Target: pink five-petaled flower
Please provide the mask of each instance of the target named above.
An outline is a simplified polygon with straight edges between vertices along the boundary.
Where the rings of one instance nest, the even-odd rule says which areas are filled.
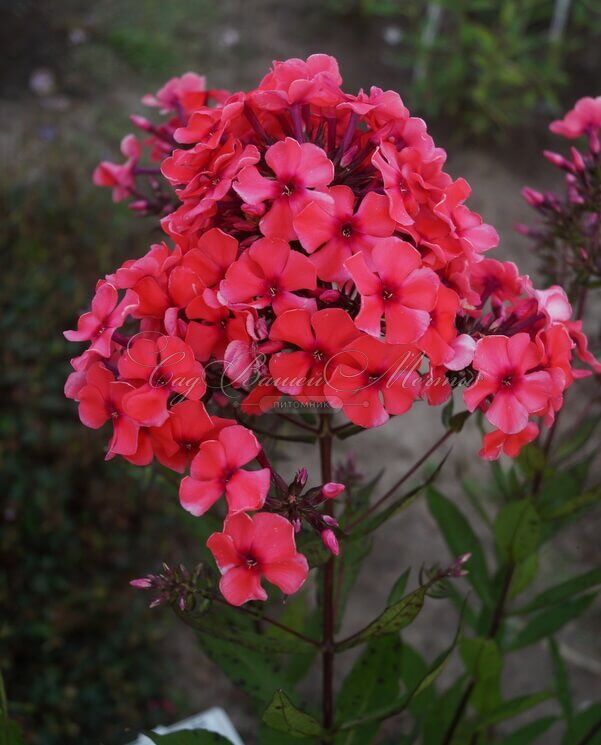
[[[495,430],[484,435],[483,442],[483,446],[479,453],[481,457],[487,460],[494,460],[498,459],[502,452],[508,456],[514,458],[518,456],[522,448],[527,444],[533,441],[538,436],[539,430],[538,426],[533,422],[529,422],[523,430],[515,434],[508,435],[499,430]]]
[[[267,600],[267,594],[261,584],[262,578],[277,586],[287,595],[293,594],[300,589],[307,577],[309,568],[306,558],[296,550],[293,525],[282,516],[270,513],[259,513],[252,517],[242,513],[226,517],[223,532],[211,534],[206,544],[213,554],[221,573],[220,590],[227,601],[232,605],[239,606],[251,600]]]
[[[370,269],[363,254],[356,254],[346,261],[345,265],[352,277],[361,296],[361,309],[355,320],[357,327],[375,337],[381,336],[381,318],[386,317],[386,341],[395,344],[404,344],[416,341],[424,334],[430,323],[430,313],[435,307],[440,280],[434,271],[423,267],[419,252],[407,242],[394,237],[382,241],[372,251],[371,260],[374,270]]]
[[[306,310],[291,310],[278,317],[271,327],[270,339],[284,342],[298,348],[297,350],[278,352],[270,358],[269,367],[273,382],[277,389],[284,393],[310,400],[323,400],[323,390],[329,373],[335,366],[335,356],[361,334],[346,311],[338,308],[319,310],[312,314]]]
[[[549,127],[550,131],[569,139],[574,139],[587,133],[591,133],[601,129],[601,95],[595,98],[589,97],[581,98],[569,112],[565,115],[563,119],[552,122]]]
[[[191,464],[191,475],[182,479],[179,495],[182,506],[192,514],[198,516],[204,514],[225,492],[229,513],[234,514],[240,512],[260,509],[263,505],[269,489],[270,477],[269,467],[253,471],[242,470],[243,466],[254,460],[261,451],[261,447],[253,433],[242,425],[235,425],[221,430],[216,439],[203,442]]]
[[[116,454],[125,455],[132,455],[137,452],[139,425],[124,413],[123,402],[123,397],[134,388],[131,384],[121,381],[117,381],[112,373],[101,363],[97,362],[90,366],[86,373],[85,383],[78,393],[80,419],[85,426],[95,429],[101,428],[110,418],[113,428],[113,435],[110,441],[107,456],[109,458]]]
[[[331,198],[322,191],[332,180],[334,175],[334,167],[322,149],[311,143],[299,144],[295,139],[289,137],[269,147],[265,155],[265,161],[276,177],[268,178],[262,175],[255,165],[248,166],[239,173],[234,185],[234,189],[247,205],[260,208],[265,202],[270,201],[271,206],[260,222],[261,231],[266,236],[290,241],[297,238],[293,225],[293,219],[312,199],[330,203]]]
[[[93,174],[93,183],[98,186],[112,187],[113,202],[119,202],[125,200],[132,194],[135,186],[135,177],[134,172],[141,154],[141,148],[140,144],[134,135],[129,134],[122,139],[120,150],[126,158],[125,163],[121,164],[103,161],[97,166]]]
[[[365,334],[348,345],[346,349],[336,356],[336,366],[328,376],[324,392],[333,409],[342,407],[346,416],[354,423],[365,428],[380,426],[388,420],[390,414],[399,415],[408,411],[421,391],[421,378],[417,371],[421,361],[421,353],[411,346],[386,344]]]
[[[343,266],[344,262],[354,254],[362,250],[368,250],[374,246],[380,238],[392,236],[396,224],[388,215],[388,200],[386,196],[370,192],[365,196],[355,212],[355,195],[348,186],[335,186],[327,191],[334,201],[331,205],[312,201],[294,218],[294,228],[302,245],[308,252],[320,278],[326,281],[343,281],[348,279],[348,273]]]
[[[98,286],[91,304],[91,310],[79,317],[77,330],[64,331],[64,337],[70,341],[91,341],[89,351],[95,351],[103,357],[111,357],[111,343],[114,332],[122,326],[128,314],[136,308],[138,300],[137,295],[131,291],[126,293],[123,299],[119,302],[117,289],[110,283],[103,281]]]
[[[313,290],[316,286],[316,274],[315,269],[309,258],[297,251],[291,249],[284,240],[265,238],[254,242],[248,251],[243,254],[241,258],[230,266],[220,286],[219,295],[224,304],[231,308],[242,308],[249,307],[262,308],[272,305],[275,313],[279,314],[289,309],[302,307],[315,309],[315,300],[295,294],[298,290]]]
[[[485,414],[489,422],[506,434],[513,435],[525,429],[528,423],[529,414],[535,413],[545,409],[554,391],[551,376],[545,370],[535,370],[541,363],[542,356],[539,349],[527,333],[519,333],[509,338],[503,335],[485,337],[478,342],[474,356],[473,367],[480,372],[476,382],[464,392],[464,399],[469,411],[473,411],[489,397],[493,399]]]
[[[146,338],[139,336],[130,343],[118,363],[119,374],[124,378],[140,385],[124,397],[124,407],[127,414],[144,426],[161,426],[169,417],[167,406],[170,395],[175,394],[179,397],[198,401],[206,392],[206,384],[203,366],[195,360],[192,349],[181,338],[157,334],[157,338]]]

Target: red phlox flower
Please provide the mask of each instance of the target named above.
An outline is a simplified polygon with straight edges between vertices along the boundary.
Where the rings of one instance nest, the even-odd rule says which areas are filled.
[[[238,606],[252,600],[267,600],[267,594],[261,584],[262,578],[275,585],[288,595],[297,592],[307,579],[309,568],[306,558],[296,550],[293,525],[282,516],[270,513],[260,513],[251,517],[245,514],[229,515],[225,522],[223,532],[211,534],[206,544],[213,554],[221,573],[220,590],[230,604]]]
[[[102,427],[109,419],[112,423],[113,433],[109,444],[107,458],[115,454],[126,455],[132,455],[137,451],[139,424],[130,418],[124,411],[123,402],[124,397],[133,389],[132,385],[126,382],[116,380],[113,374],[101,363],[97,362],[90,367],[85,374],[85,383],[78,392],[79,410],[79,418],[85,426],[95,429]]]
[[[324,392],[332,408],[342,408],[345,414],[353,423],[366,428],[382,425],[389,419],[389,415],[401,415],[410,409],[421,390],[421,378],[418,372],[422,356],[420,351],[410,346],[386,344],[365,334],[347,345],[347,348],[336,356],[336,365],[332,371],[328,371]]]
[[[574,139],[586,134],[597,131],[601,128],[601,95],[595,98],[589,97],[581,98],[569,112],[565,115],[563,119],[552,122],[549,127],[550,131],[569,139]]]
[[[536,439],[539,433],[539,427],[533,422],[529,422],[524,429],[517,433],[509,435],[499,430],[495,430],[484,435],[483,442],[483,446],[479,453],[482,458],[490,461],[498,459],[502,452],[510,457],[515,458],[519,455],[523,447]]]
[[[130,134],[123,138],[121,145],[121,152],[126,158],[125,164],[118,164],[103,160],[95,169],[93,175],[93,184],[112,188],[113,202],[119,202],[125,200],[132,194],[135,188],[135,170],[141,155],[141,148],[140,144],[134,135]]]
[[[284,351],[274,354],[269,361],[269,370],[275,387],[281,392],[308,400],[323,400],[324,387],[328,374],[336,367],[336,356],[355,339],[361,335],[347,312],[338,308],[319,310],[312,314],[306,310],[292,310],[279,316],[272,325],[270,335],[272,339],[297,347],[298,351]]]
[[[362,250],[368,250],[377,244],[379,238],[392,236],[396,224],[388,215],[388,197],[371,192],[365,196],[355,212],[355,195],[348,186],[334,186],[327,190],[332,199],[332,203],[310,202],[296,217],[293,222],[294,229],[302,245],[310,255],[320,278],[325,281],[345,281],[350,277],[342,264],[351,256]]]
[[[333,179],[334,167],[323,150],[312,143],[301,143],[290,137],[269,146],[265,155],[265,162],[276,178],[267,178],[253,165],[244,168],[239,174],[234,186],[235,190],[246,204],[256,207],[262,207],[267,201],[271,204],[260,222],[260,228],[263,235],[288,241],[295,240],[297,236],[293,226],[293,218],[311,201],[331,202],[331,198],[324,191]]]
[[[146,94],[141,100],[146,106],[159,108],[163,114],[171,112],[189,114],[205,106],[209,97],[223,98],[228,95],[228,91],[211,91],[206,89],[206,78],[191,72],[186,72],[182,76],[170,78],[155,94]]]
[[[195,360],[192,349],[181,339],[177,337],[153,334],[151,339],[141,335],[133,339],[119,360],[118,367],[121,377],[139,386],[124,396],[123,404],[126,413],[139,423],[148,426],[161,426],[168,418],[167,402],[172,393],[181,398],[199,400],[207,390],[203,366]]]
[[[101,280],[98,284],[89,312],[83,314],[78,320],[77,330],[64,331],[64,337],[70,341],[91,341],[89,351],[95,352],[103,357],[109,357],[112,351],[111,342],[115,331],[122,326],[129,315],[134,313],[139,300],[134,292],[127,292],[120,302],[117,290],[111,283]]]
[[[527,426],[529,414],[545,411],[553,392],[553,385],[551,377],[547,371],[535,369],[541,365],[542,357],[539,349],[526,333],[519,333],[509,338],[503,335],[485,337],[477,343],[473,365],[479,372],[476,382],[464,392],[464,399],[469,411],[473,411],[492,395],[492,402],[484,414],[489,422],[506,434],[516,434]]]
[[[263,238],[254,242],[248,251],[244,252],[240,258],[229,267],[219,289],[219,298],[223,304],[233,309],[238,309],[247,307],[264,308],[271,305],[275,313],[279,314],[289,309],[302,307],[312,309],[316,307],[314,299],[295,294],[300,291],[310,291],[316,289],[316,275],[315,268],[308,257],[289,247],[288,243],[278,239]]]
[[[331,107],[345,99],[339,87],[342,83],[337,61],[333,57],[323,54],[313,54],[305,60],[292,58],[285,61],[274,61],[270,72],[264,77],[255,91],[250,94],[251,101],[261,108],[277,111],[294,105],[309,104]]]
[[[264,504],[269,488],[271,474],[269,468],[252,471],[245,470],[241,467],[254,460],[261,451],[261,447],[253,433],[242,425],[235,425],[221,429],[216,439],[201,442],[197,455],[192,459],[190,475],[182,480],[179,493],[182,506],[193,515],[198,516],[203,514],[225,493],[229,513],[233,514],[246,511],[259,510]]]
[[[394,237],[381,241],[373,250],[370,262],[374,269],[370,269],[363,254],[356,254],[344,263],[361,295],[361,309],[355,320],[356,327],[378,338],[381,333],[381,320],[383,315],[386,322],[386,340],[390,343],[411,343],[422,337],[430,323],[430,313],[435,307],[440,280],[433,270],[423,267],[419,252],[407,242]]]

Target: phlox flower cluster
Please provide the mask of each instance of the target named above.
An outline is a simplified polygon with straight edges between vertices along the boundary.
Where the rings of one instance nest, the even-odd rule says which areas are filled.
[[[233,93],[207,89],[204,79],[191,73],[171,80],[155,95],[142,99],[165,117],[160,125],[138,115],[131,119],[143,136],[128,135],[122,143],[125,164],[101,163],[94,174],[95,183],[112,188],[115,201],[128,200],[135,211],[159,215],[165,238],[99,281],[90,308],[66,338],[90,344],[73,362],[65,393],[78,402],[81,421],[94,429],[112,423],[107,457],[121,456],[135,465],[157,462],[184,475],[179,492],[182,506],[196,516],[221,502],[227,514],[223,529],[207,541],[222,574],[221,591],[233,605],[266,597],[262,578],[291,594],[307,579],[308,563],[296,549],[295,536],[303,523],[318,531],[328,549],[337,554],[336,521],[321,510],[323,502],[341,493],[342,484],[323,484],[304,492],[308,474],[302,468],[289,486],[274,472],[252,429],[252,422],[286,398],[329,407],[363,429],[378,426],[418,404],[440,405],[461,385],[468,410],[481,410],[491,427],[480,452],[486,459],[515,454],[555,418],[567,387],[586,372],[574,368],[574,354],[590,362],[583,333],[560,286],[539,292],[514,264],[485,257],[498,243],[496,231],[465,205],[471,187],[443,171],[446,153],[433,142],[422,119],[412,117],[397,93],[374,88],[353,95],[344,92],[336,60],[326,55],[315,55],[276,63],[254,91]]]

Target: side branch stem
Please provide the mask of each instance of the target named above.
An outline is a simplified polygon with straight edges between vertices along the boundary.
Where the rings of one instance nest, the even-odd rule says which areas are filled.
[[[332,729],[334,716],[334,658],[335,654],[334,637],[335,616],[334,599],[334,574],[335,570],[334,557],[331,557],[325,565],[323,573],[323,619],[322,642],[322,715],[323,727],[327,731]],[[332,436],[329,426],[329,422],[326,415],[322,415],[322,425],[319,443],[320,447],[321,477],[323,484],[332,480]],[[333,513],[333,500],[328,500],[325,508],[328,515]]]

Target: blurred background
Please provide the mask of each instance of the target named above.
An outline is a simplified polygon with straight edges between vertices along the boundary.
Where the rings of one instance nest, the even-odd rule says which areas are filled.
[[[526,240],[513,232],[513,224],[533,219],[519,192],[523,184],[549,189],[559,177],[539,154],[550,142],[546,124],[583,95],[597,95],[600,55],[601,7],[592,0],[471,0],[431,2],[404,0],[184,0],[168,3],[161,0],[0,0],[2,64],[0,99],[2,271],[0,465],[3,473],[0,518],[0,664],[15,717],[23,724],[31,745],[127,743],[139,729],[175,720],[213,704],[224,703],[242,734],[249,733],[249,705],[193,645],[193,640],[168,613],[153,611],[127,585],[131,578],[158,568],[162,560],[195,559],[194,524],[183,516],[175,495],[152,471],[103,460],[104,437],[79,425],[74,405],[61,394],[71,352],[61,334],[88,303],[96,279],[130,257],[142,254],[151,239],[149,222],[135,218],[90,183],[93,167],[101,158],[118,159],[118,140],[129,130],[128,113],[143,111],[139,98],[187,69],[207,75],[211,87],[237,89],[255,86],[273,60],[324,52],[337,56],[348,91],[373,84],[398,90],[413,114],[425,117],[439,144],[449,150],[449,173],[467,178],[474,191],[470,204],[498,229],[502,240],[496,257],[515,260],[536,278],[537,267]],[[360,460],[371,470],[381,451],[395,454],[395,467],[411,462],[413,453],[429,442],[440,415],[420,413],[402,424],[412,435],[410,443],[399,428],[364,436]],[[385,576],[392,550],[396,561],[419,561],[441,551],[432,521],[418,511],[411,516],[410,541],[399,548],[398,531],[381,540],[369,566]],[[575,683],[584,697],[599,681],[598,609],[572,639]],[[598,533],[585,525],[547,558],[547,574],[599,562]],[[423,645],[435,640],[445,620],[431,614],[421,632]],[[379,599],[367,578],[360,586],[356,612]],[[462,474],[471,466],[476,437],[451,466]]]

